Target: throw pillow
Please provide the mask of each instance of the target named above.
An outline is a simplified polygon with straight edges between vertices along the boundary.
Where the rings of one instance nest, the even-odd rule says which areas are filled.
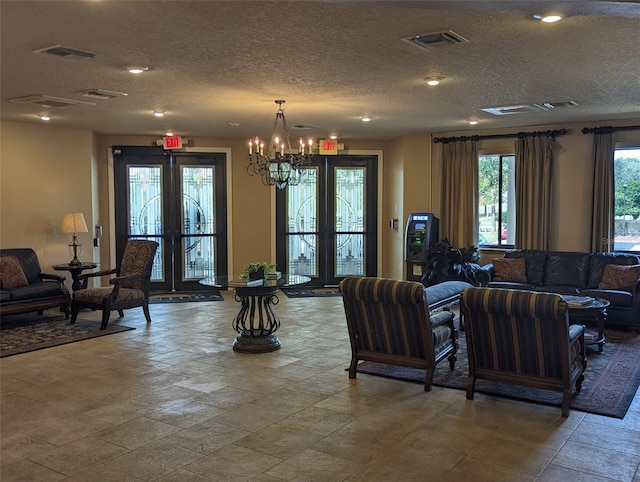
[[[635,285],[640,275],[640,265],[624,265],[606,264],[603,275],[598,287],[600,289],[633,291]]]
[[[29,284],[18,258],[15,256],[2,256],[0,259],[0,289],[10,289],[18,287],[26,286]]]
[[[494,271],[494,281],[527,283],[525,259],[523,258],[496,258],[492,260]]]

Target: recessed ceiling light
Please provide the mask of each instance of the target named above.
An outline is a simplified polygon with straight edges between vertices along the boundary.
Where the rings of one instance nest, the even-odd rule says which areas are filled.
[[[149,70],[149,67],[141,66],[136,66],[134,67],[129,67],[128,70],[130,73],[135,74],[139,74]]]
[[[240,123],[238,122],[230,122],[228,123],[230,127],[236,128],[240,126]]]
[[[533,17],[546,23],[554,23],[562,19],[562,17],[558,15],[533,15],[535,16]]]
[[[361,121],[364,122],[370,122],[372,119],[372,117],[367,115],[362,115],[364,116],[360,116]]]
[[[174,135],[175,134],[171,131],[169,131],[165,133],[165,136],[170,137]]]
[[[427,84],[431,86],[436,86],[444,79],[441,77],[430,77],[426,79]]]
[[[42,115],[41,114],[40,119],[44,121],[48,121],[52,118],[50,116],[46,115]]]
[[[335,134],[331,134],[329,137],[334,140],[337,139],[338,136]]]
[[[165,113],[164,111],[156,110],[154,112],[153,110],[153,115],[157,117],[162,117],[166,114]]]
[[[472,118],[468,120],[468,123],[471,125],[476,125],[478,124],[478,120],[473,118]]]

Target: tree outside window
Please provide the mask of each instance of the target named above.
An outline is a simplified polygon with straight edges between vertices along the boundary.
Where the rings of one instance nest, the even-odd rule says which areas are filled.
[[[628,251],[640,254],[640,148],[635,146],[630,148],[617,148],[614,157],[614,190],[615,204],[614,251]]]
[[[486,154],[478,156],[478,187],[479,191],[478,246],[513,246],[515,242],[515,157],[512,153],[507,155],[497,154]]]

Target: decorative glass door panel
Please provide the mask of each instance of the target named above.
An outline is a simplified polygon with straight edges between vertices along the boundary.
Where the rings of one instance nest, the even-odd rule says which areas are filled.
[[[335,249],[336,253],[334,271],[337,277],[344,277],[349,275],[364,276],[365,240],[364,234],[365,186],[366,168],[362,167],[349,168],[335,167],[335,223],[334,230],[336,234],[336,242]]]
[[[182,206],[182,213],[181,224],[183,228],[182,236],[182,281],[192,281],[215,276],[215,242],[214,203],[214,167],[186,166],[181,166]]]
[[[129,217],[128,235],[133,238],[154,240],[159,243],[152,269],[151,280],[156,282],[165,280],[163,260],[164,242],[161,236],[164,231],[163,208],[163,185],[162,168],[158,166],[139,166],[128,166],[128,209]]]
[[[318,240],[318,202],[318,168],[308,168],[301,171],[301,181],[299,185],[289,187],[287,193],[287,204],[288,240],[287,259],[290,273],[309,276],[313,278],[318,276],[317,252]]]
[[[276,194],[278,239],[276,243],[278,269],[291,273],[311,276],[313,286],[335,285],[346,276],[376,275],[376,201],[376,158],[353,156],[327,157],[317,160],[317,165],[303,170],[300,183]]]
[[[171,153],[153,148],[114,147],[114,159],[116,195],[116,249],[120,258],[126,239],[137,238],[156,240],[160,245],[153,267],[152,280],[152,289],[181,291],[207,289],[198,282],[203,278],[226,275],[227,260],[226,237],[226,211],[225,160],[223,155]]]

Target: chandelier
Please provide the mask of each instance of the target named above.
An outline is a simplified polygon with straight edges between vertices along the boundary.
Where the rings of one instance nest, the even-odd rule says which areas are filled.
[[[265,143],[257,137],[249,141],[249,151],[247,171],[249,175],[259,174],[264,184],[270,186],[275,186],[280,190],[284,190],[287,186],[299,184],[301,179],[301,170],[310,164],[312,157],[313,140],[309,138],[306,143],[301,137],[296,153],[292,150],[288,128],[283,108],[284,100],[274,100],[279,107],[275,117],[273,133],[268,148],[268,155],[264,154]],[[281,121],[281,130],[277,131],[279,122]]]

